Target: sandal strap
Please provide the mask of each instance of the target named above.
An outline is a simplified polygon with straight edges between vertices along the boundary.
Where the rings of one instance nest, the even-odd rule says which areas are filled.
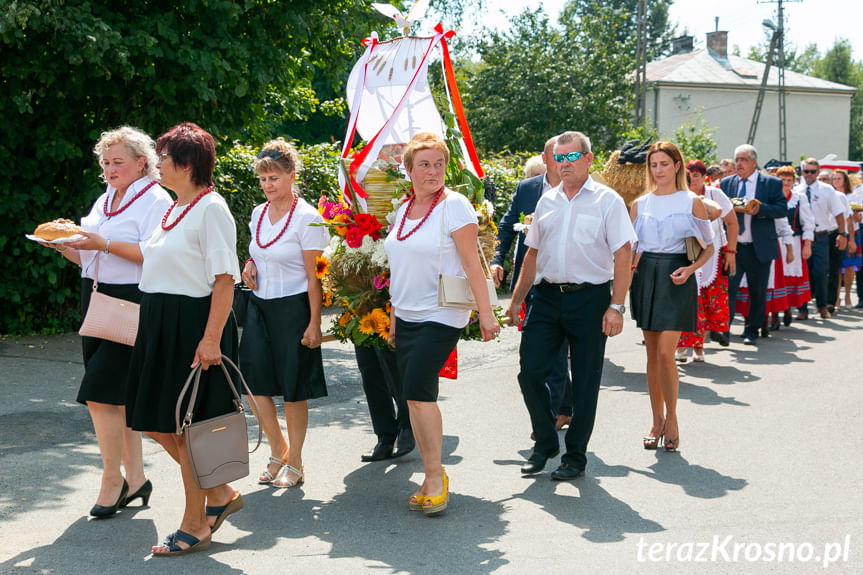
[[[270,456],[269,458],[269,462],[278,464],[282,466],[286,465],[286,462],[274,456]]]
[[[279,472],[273,482],[274,485],[278,483],[278,486],[292,487],[296,485],[305,478],[302,471],[290,465],[286,464]],[[288,473],[292,473],[295,477],[287,477]]]
[[[168,536],[163,544],[172,552],[176,552],[185,550],[184,548],[180,547],[176,544],[177,541],[181,541],[189,545],[190,548],[200,543],[199,539],[184,531],[178,529],[178,530]]]

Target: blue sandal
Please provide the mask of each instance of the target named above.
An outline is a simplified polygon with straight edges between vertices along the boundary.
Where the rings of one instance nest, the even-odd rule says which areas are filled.
[[[228,516],[240,510],[244,507],[244,502],[241,494],[237,491],[234,498],[226,505],[222,506],[206,506],[205,513],[208,516],[216,516],[216,520],[211,529],[211,534],[216,532],[217,530]]]
[[[188,533],[179,529],[165,538],[163,545],[169,549],[169,553],[152,553],[157,557],[165,557],[181,555],[210,548],[211,542],[211,536],[209,535],[200,540]],[[176,544],[178,540],[189,545],[187,548],[183,548]]]

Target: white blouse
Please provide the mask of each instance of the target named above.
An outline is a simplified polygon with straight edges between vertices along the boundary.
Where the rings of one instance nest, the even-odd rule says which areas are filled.
[[[167,192],[158,183],[151,187],[140,197],[130,204],[128,202],[152,181],[149,177],[144,177],[129,185],[121,204],[128,206],[122,213],[109,217],[105,215],[104,208],[107,199],[109,209],[117,189],[110,186],[94,203],[89,214],[81,219],[80,224],[85,231],[95,233],[112,241],[138,243],[142,251],[144,247],[173,201]],[[97,250],[80,251],[82,277],[93,279],[109,284],[139,284],[142,273],[142,266],[112,253],[108,254]],[[94,278],[96,256],[99,260],[98,278]]]
[[[297,203],[290,224],[279,240],[266,248],[261,248],[256,241],[256,232],[265,204],[259,205],[253,210],[249,224],[251,239],[249,249],[250,256],[254,261],[257,272],[255,295],[262,299],[273,299],[308,292],[308,280],[303,258],[303,251],[316,250],[323,251],[329,241],[329,234],[326,227],[309,225],[325,222],[317,210],[301,198],[297,197]],[[270,223],[269,215],[265,214],[260,226],[260,241],[265,246],[276,237],[284,227],[288,217],[288,212],[274,224]]]
[[[692,215],[692,204],[697,195],[688,190],[682,190],[675,193],[666,195],[658,195],[651,193],[640,197],[636,200],[637,214],[634,224],[635,231],[638,238],[637,252],[663,253],[667,254],[686,253],[685,238],[694,236],[702,241],[705,245],[713,243],[713,232],[710,220],[697,218]]]
[[[390,287],[391,303],[397,317],[410,322],[420,322],[431,321],[462,329],[468,322],[471,311],[439,307],[437,301],[438,273],[466,277],[452,233],[469,224],[478,224],[474,208],[462,194],[448,190],[445,199],[438,204],[420,228],[404,240],[397,240],[398,229],[404,218],[408,203],[403,204],[398,210],[395,221],[385,241],[384,247],[390,264]],[[415,228],[422,219],[407,219],[404,224],[403,235]],[[440,233],[443,219],[444,233]]]
[[[200,200],[175,227],[167,231],[158,226],[143,251],[144,260],[142,277],[139,288],[144,292],[203,297],[210,295],[217,275],[230,274],[236,283],[240,281],[240,272],[236,252],[236,229],[234,220],[224,199],[217,193],[211,192],[203,196]],[[184,210],[186,206],[175,206],[166,223],[170,226]]]

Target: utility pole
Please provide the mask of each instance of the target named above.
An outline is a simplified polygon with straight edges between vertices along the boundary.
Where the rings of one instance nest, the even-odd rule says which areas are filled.
[[[645,94],[646,88],[646,48],[647,40],[646,31],[647,9],[647,0],[639,0],[637,11],[637,40],[636,63],[636,90],[635,113],[635,126],[641,126],[645,120],[646,110]]]
[[[771,63],[771,57],[774,49],[778,49],[777,59],[778,77],[777,89],[778,95],[779,127],[779,159],[787,162],[787,131],[786,108],[785,64],[784,53],[784,2],[800,2],[804,0],[760,0],[759,3],[777,3],[777,23],[768,26],[769,21],[765,21],[764,25],[774,30],[771,48],[768,54],[764,77],[758,98],[752,124],[750,128],[750,137],[749,144],[753,143],[755,131],[757,127],[758,117],[763,100],[767,76]]]

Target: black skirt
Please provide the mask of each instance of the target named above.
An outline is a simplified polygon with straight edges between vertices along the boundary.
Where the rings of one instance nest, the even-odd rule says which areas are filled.
[[[698,296],[695,274],[691,275],[683,285],[675,285],[669,276],[677,269],[691,264],[685,254],[662,254],[643,252],[640,257],[638,265],[632,280],[630,295],[630,304],[632,315],[640,329],[648,331],[696,331]]]
[[[82,341],[83,359],[85,370],[76,400],[84,405],[89,401],[114,405],[125,405],[126,378],[133,347],[97,338],[83,336]],[[123,300],[139,303],[142,296],[137,284],[113,284],[99,283],[98,292]],[[81,292],[81,302],[82,318],[86,316],[89,307],[93,284],[93,280],[82,277]]]
[[[196,298],[178,295],[146,293],[142,297],[139,329],[129,368],[126,395],[126,424],[134,430],[167,433],[176,433],[175,408],[179,394],[190,372],[196,349],[204,333],[209,315],[211,296]],[[212,366],[202,373],[193,421],[200,421],[234,411],[234,397],[226,381],[222,367]],[[229,314],[220,343],[222,354],[237,362],[237,329],[233,314]],[[181,418],[188,403],[188,394],[181,407]],[[232,372],[238,390],[240,385]]]
[[[437,401],[439,390],[439,373],[458,342],[462,329],[449,326],[435,322],[408,322],[396,317],[396,357],[400,379],[403,387],[403,396],[405,400],[432,402]]]
[[[328,396],[323,367],[321,347],[310,349],[300,343],[310,320],[310,309],[308,294],[304,293],[269,300],[259,298],[252,293],[249,298],[240,350],[240,367],[253,394],[265,396],[283,396],[286,402],[301,401]]]

